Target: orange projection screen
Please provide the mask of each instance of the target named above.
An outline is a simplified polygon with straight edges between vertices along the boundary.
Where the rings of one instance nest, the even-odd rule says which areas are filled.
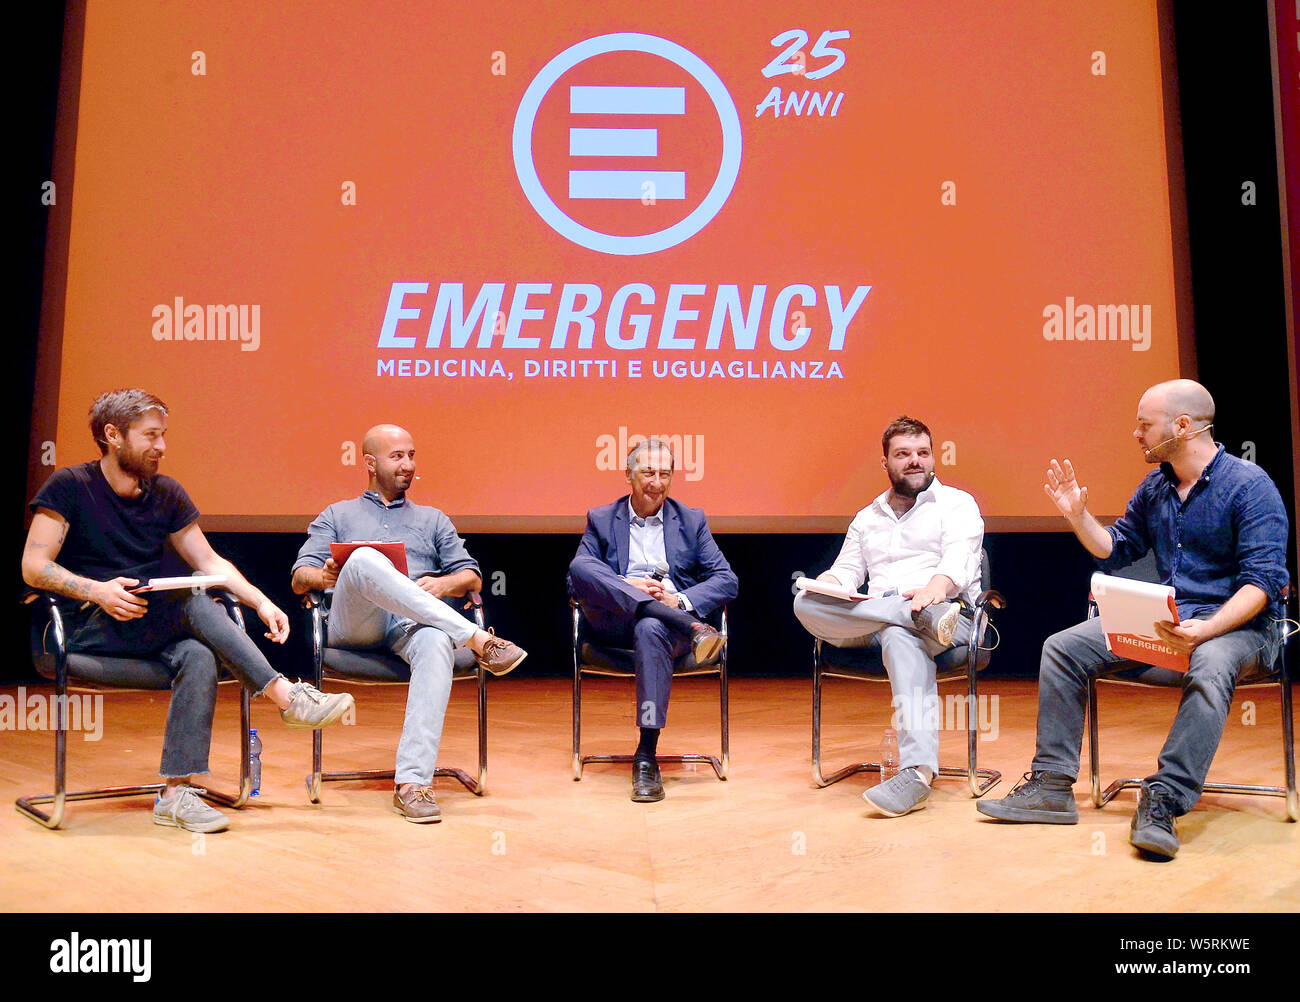
[[[1141,389],[1189,370],[1180,306],[1181,191],[1169,183],[1181,155],[1169,142],[1157,4],[743,3],[153,3],[89,0],[56,174],[72,179],[69,218],[52,240],[35,435],[61,466],[97,456],[85,423],[89,400],[106,389],[142,384],[170,405],[166,471],[183,482],[213,528],[299,530],[328,503],[364,488],[359,438],[372,423],[397,422],[413,431],[423,476],[411,496],[449,511],[466,531],[577,531],[585,510],[619,491],[624,452],[637,435],[665,435],[679,445],[675,494],[730,531],[835,531],[888,484],[879,466],[879,431],[900,412],[922,418],[934,430],[939,478],[974,493],[992,528],[1060,527],[1040,485],[1050,457],[1071,457],[1100,516],[1118,515],[1145,465],[1128,436]],[[32,490],[52,469],[34,466]]]

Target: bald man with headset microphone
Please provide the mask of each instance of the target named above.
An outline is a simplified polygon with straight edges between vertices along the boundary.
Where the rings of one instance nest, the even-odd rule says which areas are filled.
[[[1159,466],[1144,478],[1117,523],[1104,528],[1087,509],[1087,488],[1081,486],[1069,461],[1051,461],[1044,489],[1104,572],[1120,569],[1154,551],[1161,582],[1175,587],[1180,623],[1156,623],[1157,634],[1170,648],[1190,656],[1190,669],[1182,677],[1168,669],[1146,665],[1126,672],[1149,681],[1181,683],[1182,696],[1155,773],[1143,780],[1129,841],[1149,858],[1172,859],[1180,848],[1173,819],[1190,811],[1200,796],[1225,725],[1238,675],[1246,667],[1273,660],[1267,633],[1268,619],[1282,617],[1281,600],[1288,578],[1285,562],[1289,532],[1288,517],[1276,486],[1260,467],[1229,454],[1209,436],[1216,414],[1210,393],[1197,382],[1180,379],[1153,385],[1139,400],[1135,437],[1147,463]],[[1029,775],[1005,799],[977,803],[979,812],[1002,821],[1074,824],[1078,819],[1072,788],[1077,777],[1088,680],[1124,658],[1108,652],[1099,617],[1050,636],[1044,645],[1040,665],[1036,752]]]

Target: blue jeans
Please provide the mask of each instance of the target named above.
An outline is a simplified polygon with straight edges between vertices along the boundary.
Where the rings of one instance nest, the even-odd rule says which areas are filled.
[[[161,661],[174,676],[159,774],[167,779],[207,773],[217,687],[218,659],[249,689],[258,695],[279,676],[248,635],[235,624],[224,607],[205,593],[178,591],[148,595],[146,615],[123,623],[114,619],[97,606],[69,618],[67,626],[67,651],[93,653],[119,657],[144,657]]]
[[[1242,628],[1202,643],[1192,652],[1189,671],[1185,675],[1153,666],[1131,667],[1115,674],[1151,683],[1182,686],[1182,694],[1172,727],[1159,757],[1157,772],[1147,778],[1146,783],[1160,783],[1174,798],[1180,815],[1189,812],[1199,798],[1223,731],[1240,671],[1271,657],[1266,631],[1260,629]],[[1044,644],[1040,666],[1036,753],[1031,768],[1077,778],[1089,676],[1107,673],[1123,659],[1107,650],[1099,617],[1052,635]]]
[[[465,645],[475,634],[477,626],[395,569],[392,563],[375,549],[362,548],[353,552],[343,567],[333,592],[329,630],[331,646],[362,648],[388,647],[411,667],[404,726],[398,743],[395,770],[395,784],[427,785],[432,782],[453,678],[454,647]]]

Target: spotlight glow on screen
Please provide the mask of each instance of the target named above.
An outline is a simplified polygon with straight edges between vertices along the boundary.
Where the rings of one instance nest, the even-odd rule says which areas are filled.
[[[1145,464],[1127,440],[1142,389],[1181,374],[1178,282],[1181,204],[1171,204],[1160,30],[1155,4],[767,3],[738,5],[293,3],[196,5],[89,0],[79,43],[79,90],[62,110],[61,226],[52,226],[49,278],[63,298],[45,318],[35,439],[60,466],[97,456],[85,424],[89,400],[108,388],[143,385],[170,404],[167,471],[187,486],[210,527],[297,530],[328,503],[363,489],[360,437],[375,422],[401,423],[414,433],[422,476],[411,496],[446,509],[466,531],[577,531],[587,508],[619,492],[625,451],[638,435],[666,435],[678,445],[677,498],[706,509],[716,530],[841,531],[853,513],[888,486],[880,467],[880,430],[902,412],[934,429],[939,478],[975,494],[991,528],[1061,527],[1040,486],[1049,459],[1071,457],[1099,516],[1118,516]],[[32,489],[54,469],[34,462]]]

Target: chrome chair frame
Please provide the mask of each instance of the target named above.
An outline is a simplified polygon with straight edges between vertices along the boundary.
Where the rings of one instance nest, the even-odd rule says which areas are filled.
[[[630,754],[581,754],[581,681],[584,674],[596,676],[619,678],[635,678],[635,673],[585,664],[582,657],[584,627],[590,628],[579,603],[571,597],[573,682],[573,747],[572,764],[575,781],[580,781],[585,763],[632,763],[634,756]],[[727,665],[728,650],[725,644],[715,663],[682,670],[677,668],[691,657],[689,653],[678,660],[673,673],[674,678],[717,675],[719,679],[721,739],[721,757],[703,753],[655,755],[659,763],[697,763],[710,765],[720,781],[727,780],[729,765],[729,691]],[[715,626],[724,637],[728,636],[727,611],[725,605]],[[634,656],[634,651],[603,644],[593,645],[620,651],[626,656]]]
[[[65,817],[67,802],[119,798],[159,794],[165,787],[165,783],[156,783],[106,787],[68,793],[66,785],[67,745],[67,722],[65,709],[69,690],[68,655],[64,623],[54,595],[43,591],[31,590],[23,597],[24,604],[43,602],[54,642],[55,732],[55,789],[53,793],[22,796],[15,800],[15,810],[49,830],[61,828]],[[250,692],[241,685],[241,759],[239,791],[233,795],[205,788],[204,798],[226,807],[241,809],[251,794],[251,779],[249,769],[250,737]],[[214,592],[238,626],[244,629],[244,620],[238,603],[225,592]],[[101,684],[78,691],[105,692],[160,691],[160,690]],[[48,814],[35,805],[52,805]],[[99,655],[77,653],[81,657],[103,657]],[[149,661],[146,657],[121,660]]]
[[[325,679],[356,685],[379,685],[408,684],[401,681],[373,681],[331,672],[325,662],[328,645],[328,611],[321,591],[312,591],[303,597],[302,606],[309,611],[311,627],[313,676],[314,683],[319,690]],[[477,682],[478,758],[476,777],[459,768],[440,767],[435,770],[435,777],[453,778],[475,796],[482,796],[486,789],[487,751],[486,671],[477,663],[470,674],[453,674],[453,682],[474,677]],[[321,783],[328,782],[385,779],[392,780],[395,776],[395,769],[383,769],[324,772],[322,762],[322,732],[316,729],[313,733],[312,772],[305,777],[309,800],[314,804],[320,803]],[[465,597],[471,610],[473,620],[479,629],[487,629],[481,594],[473,591]],[[385,649],[361,650],[347,649],[351,655],[368,655],[381,663],[395,663],[401,660]]]
[[[1004,609],[1007,601],[1000,592],[986,587],[977,599],[971,626],[972,643],[968,645],[968,656],[964,667],[948,671],[939,671],[936,676],[937,683],[966,679],[969,687],[967,707],[967,741],[968,763],[966,768],[940,766],[939,777],[966,778],[972,797],[979,799],[1001,781],[1000,771],[978,767],[977,739],[978,673],[988,664],[987,649],[984,666],[978,664],[980,652],[979,640],[989,619],[988,608]],[[878,677],[855,673],[851,674],[826,665],[824,657],[824,641],[815,638],[813,653],[812,774],[813,784],[822,789],[859,772],[880,773],[881,767],[879,762],[862,762],[846,766],[824,776],[821,761],[821,714],[823,681],[824,677],[843,678],[876,683],[889,683],[887,673]],[[990,582],[987,552],[982,554],[981,580],[985,586]]]
[[[1234,687],[1234,694],[1243,689],[1257,689],[1277,685],[1280,690],[1285,787],[1219,782],[1205,782],[1203,793],[1285,797],[1286,820],[1293,822],[1300,821],[1300,796],[1297,792],[1293,726],[1291,681],[1287,665],[1286,650],[1288,638],[1296,631],[1287,631],[1287,620],[1272,620],[1273,642],[1277,643],[1277,654],[1273,666],[1262,670],[1262,676]],[[1108,668],[1106,675],[1090,676],[1087,691],[1087,703],[1091,797],[1095,807],[1102,808],[1124,789],[1140,789],[1143,778],[1127,777],[1115,780],[1103,790],[1101,786],[1099,754],[1099,729],[1096,686],[1098,682],[1152,689],[1174,687],[1135,680],[1108,677],[1111,672],[1129,670],[1141,662],[1125,661]],[[1289,588],[1285,600],[1289,602],[1293,599]],[[1090,619],[1095,610],[1095,606],[1090,609]]]

